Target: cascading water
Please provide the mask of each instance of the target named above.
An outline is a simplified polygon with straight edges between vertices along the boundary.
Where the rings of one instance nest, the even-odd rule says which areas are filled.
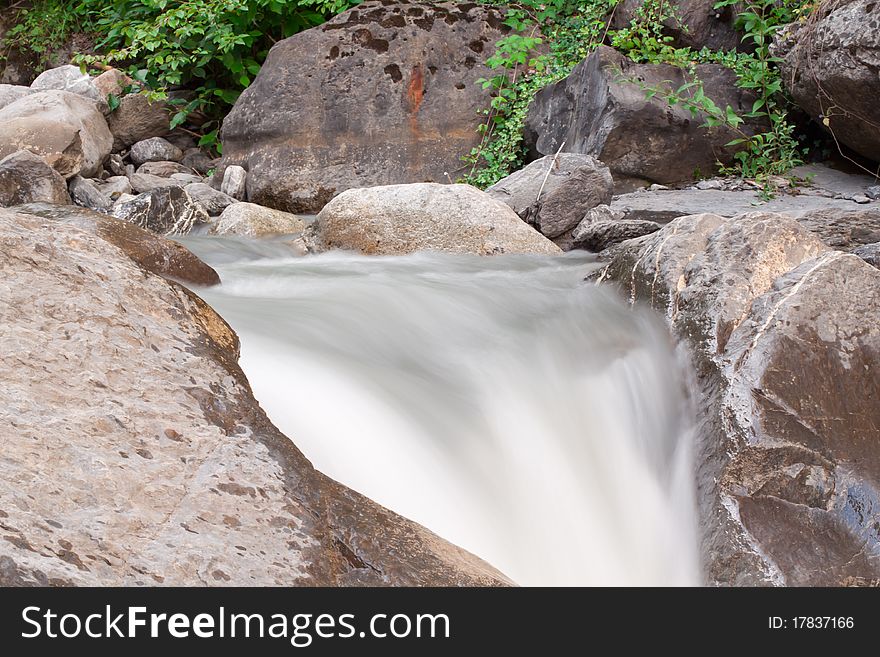
[[[582,281],[593,265],[589,256],[570,254],[559,257],[504,256],[487,258],[431,253],[379,258],[337,253],[294,258],[282,243],[191,237],[182,241],[219,271],[224,284],[200,292],[238,332],[242,343],[242,366],[267,414],[323,472],[479,555],[523,585],[650,585],[699,583],[690,439],[691,414],[686,401],[683,371],[662,321],[646,311],[634,310],[608,292]]]

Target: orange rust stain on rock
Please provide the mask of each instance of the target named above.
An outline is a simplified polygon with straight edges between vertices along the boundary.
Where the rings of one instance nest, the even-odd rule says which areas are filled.
[[[406,97],[410,112],[413,115],[417,114],[424,97],[424,77],[421,64],[415,64],[412,68],[409,82],[407,86]]]

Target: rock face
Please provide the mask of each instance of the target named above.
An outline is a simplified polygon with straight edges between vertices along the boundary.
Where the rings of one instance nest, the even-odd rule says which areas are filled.
[[[733,50],[741,47],[742,35],[735,29],[736,13],[732,7],[715,8],[716,0],[673,0],[663,8],[674,15],[664,21],[664,32],[673,38],[676,45],[680,47],[690,47],[698,50],[704,46],[714,50]],[[637,17],[637,10],[645,4],[645,0],[622,0],[614,9],[611,24],[614,29],[619,29],[628,25]]]
[[[671,65],[637,64],[609,47],[601,46],[575,68],[568,77],[539,91],[529,109],[525,126],[525,143],[535,157],[553,154],[565,143],[564,150],[596,156],[609,167],[617,180],[634,179],[664,184],[691,180],[714,171],[718,162],[731,163],[735,151],[724,145],[738,136],[727,127],[709,128],[700,127],[705,117],[693,117],[689,111],[679,106],[671,106],[659,97],[648,99],[646,90],[629,80],[640,80],[642,85],[677,88],[686,81],[684,71]],[[697,65],[697,76],[703,81],[705,92],[721,109],[729,105],[739,113],[751,111],[753,99],[748,93],[736,87],[734,72],[720,65]]]
[[[0,84],[0,109],[24,97],[34,93],[32,89],[28,87],[18,85]]]
[[[19,150],[29,150],[41,156],[64,177],[68,178],[78,174],[88,177],[94,175],[110,153],[113,140],[104,118],[94,101],[70,92],[54,90],[38,92],[24,97],[0,109],[0,158]]]
[[[877,73],[880,62],[880,6],[873,0],[836,0],[824,3],[807,22],[791,24],[780,36],[776,44],[777,54],[783,58],[781,65],[783,83],[796,103],[822,125],[827,118],[827,126],[837,140],[870,159],[880,162],[880,124],[877,120],[876,100],[880,93],[880,77]]]
[[[521,220],[509,206],[468,185],[443,185],[435,183],[416,183],[349,190],[339,195],[323,209],[310,229],[312,246],[317,250],[338,249],[353,250],[372,255],[394,255],[426,250],[492,255],[507,253],[555,254],[561,252],[557,246]]]
[[[237,364],[237,337],[218,315],[192,293],[140,268],[115,246],[77,226],[33,216],[0,212],[0,280],[17,282],[0,286],[0,311],[4,328],[0,341],[0,401],[4,456],[0,465],[0,503],[6,540],[0,541],[0,585],[503,585],[510,581],[477,558],[316,472],[299,450],[266,419]]]
[[[153,137],[166,135],[169,131],[170,125],[170,117],[166,105],[159,101],[151,102],[144,94],[131,94],[121,97],[119,107],[107,116],[108,125],[114,139],[113,150],[118,151],[128,147],[137,142]]]
[[[585,220],[572,232],[572,248],[599,252],[624,241],[648,235],[661,229],[661,225],[652,221],[632,220],[619,220],[589,221]]]
[[[552,239],[561,236],[578,225],[588,210],[611,201],[613,186],[613,179],[607,167],[593,157],[575,153],[561,153],[539,159],[500,181],[486,190],[489,195],[509,205],[524,220],[535,225],[541,233]]]
[[[112,208],[111,214],[118,218],[160,235],[186,234],[195,226],[209,221],[209,216],[202,206],[192,199],[182,187],[165,187],[141,194],[133,199],[119,203]]]
[[[41,158],[28,151],[18,151],[0,160],[0,206],[6,207],[35,202],[45,202],[65,205],[71,201],[64,178]]]
[[[853,255],[831,250],[790,217],[755,213],[728,219],[709,214],[681,217],[652,235],[623,243],[599,280],[615,281],[632,300],[647,303],[666,314],[675,334],[690,346],[699,385],[698,485],[705,565],[710,582],[721,584],[839,585],[854,578],[876,579],[880,574],[880,506],[876,497],[880,481],[880,380],[876,369],[880,351],[880,272]]]
[[[243,202],[230,205],[224,209],[217,220],[210,226],[209,233],[216,235],[235,235],[251,237],[261,237],[271,235],[301,233],[306,225],[302,218],[292,214],[249,203]]]
[[[254,82],[241,96],[223,124],[224,164],[242,165],[249,173],[248,201],[292,212],[317,212],[338,192],[355,187],[424,181],[453,182],[464,169],[461,160],[479,141],[480,110],[488,107],[489,95],[475,81],[492,75],[483,63],[505,31],[502,11],[474,4],[405,2],[388,2],[368,1],[318,26],[277,43]]]
[[[203,262],[182,245],[154,234],[125,221],[100,213],[74,206],[61,206],[42,203],[36,203],[15,207],[16,212],[49,219],[58,224],[69,224],[101,238],[119,248],[134,262],[145,270],[171,280],[204,287],[220,284],[220,279],[215,270]]]
[[[853,209],[823,208],[806,212],[797,218],[800,223],[818,236],[827,245],[841,250],[848,251],[860,246],[880,242],[880,206],[857,210]]]
[[[879,269],[880,269],[880,242],[861,246],[855,249],[853,253],[864,260],[869,264]]]

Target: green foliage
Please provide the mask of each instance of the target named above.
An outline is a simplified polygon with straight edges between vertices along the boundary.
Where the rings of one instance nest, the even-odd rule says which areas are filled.
[[[277,41],[324,22],[328,17],[358,4],[362,0],[37,0],[29,10],[23,10],[11,36],[17,43],[39,53],[59,44],[73,31],[86,31],[95,35],[97,55],[80,54],[76,61],[86,68],[112,65],[126,69],[136,80],[162,98],[170,90],[185,90],[190,93],[175,94],[171,100],[179,109],[172,119],[173,127],[198,117],[205,133],[204,143],[216,144],[217,121],[258,73],[270,47]]]
[[[669,0],[646,0],[637,10],[630,24],[612,31],[607,24],[619,0],[558,0],[550,4],[529,0],[516,5],[508,12],[508,23],[516,32],[504,38],[503,47],[487,62],[499,75],[481,82],[496,95],[482,127],[483,141],[466,159],[472,166],[467,181],[485,188],[523,164],[522,130],[529,103],[540,88],[566,76],[574,66],[604,41],[637,62],[674,64],[685,70],[689,82],[674,90],[668,85],[649,88],[634,80],[627,80],[643,87],[646,94],[683,107],[703,119],[706,128],[726,126],[738,135],[729,145],[739,148],[735,165],[721,171],[757,180],[770,195],[770,179],[801,163],[801,150],[787,115],[790,104],[783,91],[776,59],[769,50],[775,33],[786,24],[806,17],[817,7],[817,0],[721,0],[714,5],[718,9],[730,6],[740,11],[736,22],[748,47],[740,51],[695,50],[676,46],[666,27],[669,23],[686,30]],[[738,86],[752,91],[757,99],[750,111],[741,116],[730,107],[720,107],[707,96],[695,71],[699,63],[719,63],[736,71]],[[767,126],[764,131],[753,135],[742,129],[745,123]],[[533,56],[530,51],[548,42],[541,56]]]

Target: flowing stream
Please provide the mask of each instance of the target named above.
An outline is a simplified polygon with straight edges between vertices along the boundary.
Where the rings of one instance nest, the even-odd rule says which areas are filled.
[[[223,285],[199,292],[237,330],[242,342],[242,364],[256,396],[272,420],[325,473],[480,556],[523,585],[689,585],[699,583],[691,446],[691,412],[686,401],[686,375],[661,319],[646,311],[634,310],[610,293],[582,280],[595,265],[589,255],[477,257],[432,253],[395,257],[366,257],[342,252],[296,258],[282,242],[192,237],[180,240],[219,271]]]

